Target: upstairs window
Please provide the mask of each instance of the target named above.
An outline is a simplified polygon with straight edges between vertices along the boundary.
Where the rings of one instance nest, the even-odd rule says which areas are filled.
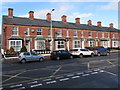
[[[92,32],[88,32],[88,36],[91,37],[92,37]]]
[[[18,35],[18,27],[12,27],[12,35]]]
[[[102,38],[104,38],[104,32],[102,32]]]
[[[98,32],[96,32],[96,37],[98,37]]]
[[[48,35],[51,35],[51,29],[48,29]]]
[[[26,28],[26,35],[30,35],[30,33],[29,28]]]
[[[58,36],[62,36],[62,30],[58,30],[57,32]]]
[[[42,35],[42,30],[43,29],[39,28],[37,30],[37,35]]]
[[[75,29],[74,34],[74,36],[77,36],[77,31]]]

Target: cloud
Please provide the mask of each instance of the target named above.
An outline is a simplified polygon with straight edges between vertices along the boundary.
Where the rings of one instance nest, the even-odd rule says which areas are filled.
[[[118,2],[111,2],[106,5],[101,6],[100,8],[104,10],[117,10],[118,8]]]

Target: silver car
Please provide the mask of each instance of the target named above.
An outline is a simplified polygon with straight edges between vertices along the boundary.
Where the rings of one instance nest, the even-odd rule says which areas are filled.
[[[40,61],[40,62],[44,60],[45,59],[43,55],[39,55],[35,52],[22,52],[21,54],[20,52],[19,59],[18,58],[19,62],[24,63],[26,63],[28,61]]]

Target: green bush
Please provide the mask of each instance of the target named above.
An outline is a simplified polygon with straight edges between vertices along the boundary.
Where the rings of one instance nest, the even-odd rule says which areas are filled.
[[[26,46],[22,46],[21,50],[19,51],[22,52],[27,52],[27,50]]]
[[[10,47],[9,51],[7,52],[10,54],[14,54],[15,52],[13,47]]]

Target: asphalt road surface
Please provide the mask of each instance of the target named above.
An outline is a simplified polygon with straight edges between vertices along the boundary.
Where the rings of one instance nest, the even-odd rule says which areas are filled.
[[[1,73],[2,79],[2,84],[1,88],[3,89],[7,89],[9,88],[15,90],[19,90],[29,88],[117,88],[120,86],[118,82],[118,70],[119,66],[118,61],[118,53],[111,53],[111,55],[109,56],[102,56],[98,57],[98,56],[93,57],[89,57],[79,58],[69,59],[57,61],[47,60],[43,62],[30,62],[23,64],[17,63],[19,62],[3,61],[2,66],[2,75]]]

